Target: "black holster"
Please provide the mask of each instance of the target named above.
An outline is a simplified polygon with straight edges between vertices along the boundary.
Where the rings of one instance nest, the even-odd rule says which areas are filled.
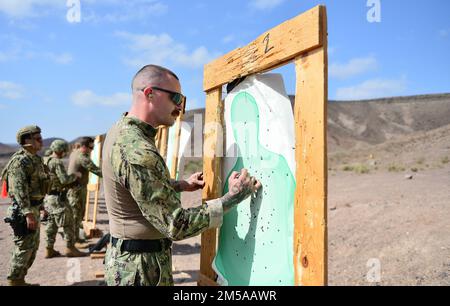
[[[13,201],[12,206],[12,212],[10,217],[8,217],[4,218],[5,223],[9,223],[12,229],[13,229],[14,235],[18,237],[22,237],[26,236],[35,232],[36,231],[29,230],[27,224],[26,218],[21,211],[21,210],[17,202]]]

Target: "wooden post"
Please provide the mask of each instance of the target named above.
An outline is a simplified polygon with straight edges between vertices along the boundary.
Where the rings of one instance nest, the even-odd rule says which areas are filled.
[[[93,222],[93,228],[96,228],[97,215],[98,205],[98,200],[100,185],[99,183],[96,187],[95,193],[94,196],[94,206],[93,219],[92,224]]]
[[[181,113],[180,115],[177,119],[174,127],[175,129],[174,142],[173,147],[174,145],[173,152],[173,156],[168,156],[167,159],[172,158],[171,169],[169,169],[170,171],[171,178],[175,180],[177,177],[178,161],[181,155],[179,151],[180,147],[181,124],[181,123],[183,115]]]
[[[161,133],[160,146],[160,155],[162,156],[164,160],[167,160],[167,154],[168,136],[168,127],[162,127]]]
[[[327,66],[327,20],[325,7],[321,7],[320,16],[322,25],[321,32],[322,47],[298,57],[295,62],[296,66],[297,84],[294,113],[296,125],[296,160],[297,164],[296,177],[297,186],[295,195],[294,246],[294,254],[295,276],[296,285],[310,285],[314,286],[327,284],[327,146],[326,128],[327,124],[328,83]]]
[[[205,127],[204,157],[203,173],[205,184],[203,191],[203,201],[219,198],[222,194],[221,168],[223,153],[224,137],[223,139],[224,110],[224,106],[221,100],[223,90],[219,87],[208,92],[206,99]],[[205,281],[205,278],[213,281],[216,279],[216,274],[212,268],[212,263],[216,254],[217,236],[217,229],[212,229],[202,233],[201,240],[200,275],[198,284],[205,286],[211,285],[211,282]]]

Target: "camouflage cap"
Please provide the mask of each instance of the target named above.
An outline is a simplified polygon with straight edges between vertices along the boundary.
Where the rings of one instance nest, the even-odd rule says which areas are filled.
[[[22,144],[22,138],[23,136],[32,134],[41,133],[41,129],[37,126],[33,126],[35,125],[31,126],[27,126],[22,128],[18,131],[16,135],[16,139],[19,144]]]
[[[68,150],[68,144],[66,141],[57,139],[59,140],[55,140],[51,143],[50,148],[53,152],[57,152],[58,153],[63,152],[67,152]]]

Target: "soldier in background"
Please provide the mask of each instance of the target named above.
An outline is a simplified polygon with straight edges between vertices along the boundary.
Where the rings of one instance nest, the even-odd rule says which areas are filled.
[[[49,217],[46,223],[46,239],[47,245],[45,258],[50,258],[57,257],[61,255],[58,251],[54,250],[54,245],[57,233],[59,227],[63,227],[64,233],[64,239],[66,242],[66,248],[64,254],[68,257],[78,257],[87,256],[88,254],[79,251],[75,246],[75,239],[73,215],[67,199],[67,190],[69,186],[77,183],[77,176],[73,174],[68,175],[64,166],[62,159],[68,150],[68,145],[66,141],[62,140],[54,140],[50,147],[53,153],[52,155],[44,159],[44,162],[47,166],[50,173],[51,185],[49,194],[45,198],[44,203],[45,207],[49,214]]]
[[[46,150],[45,149],[44,156],[44,157],[48,157],[52,155],[53,153],[51,149],[50,148]]]
[[[49,175],[48,170],[44,164],[42,158],[36,154],[42,149],[42,142],[41,129],[37,126],[28,126],[19,130],[17,134],[17,142],[21,145],[21,149],[12,156],[2,173],[2,180],[6,181],[8,193],[12,201],[12,205],[8,209],[8,216],[14,231],[14,245],[7,279],[10,286],[23,286],[32,285],[25,282],[25,277],[29,269],[34,262],[39,245],[40,223],[40,212],[45,215],[43,200],[49,189]]]
[[[94,139],[90,137],[82,137],[79,142],[80,146],[79,148],[72,151],[69,158],[69,163],[68,174],[75,174],[78,178],[78,183],[69,188],[67,195],[73,213],[74,221],[75,238],[78,242],[82,242],[79,236],[79,229],[82,228],[82,222],[85,212],[85,206],[87,194],[87,186],[89,179],[89,171],[98,176],[102,177],[101,169],[94,164],[90,158],[90,154],[94,147]]]

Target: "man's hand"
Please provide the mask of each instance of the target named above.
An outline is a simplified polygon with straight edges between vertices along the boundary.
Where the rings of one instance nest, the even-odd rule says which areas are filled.
[[[40,210],[40,217],[41,221],[47,221],[48,217],[48,213],[47,210]]]
[[[240,173],[236,172],[232,173],[228,181],[228,186],[229,192],[222,197],[224,212],[230,211],[229,210],[247,198],[261,188],[261,184],[256,178],[249,176],[247,169],[242,169]]]
[[[37,228],[37,223],[36,219],[32,213],[30,213],[26,215],[27,228],[32,231],[35,231]]]
[[[201,172],[197,172],[199,173],[195,173],[189,177],[187,181],[182,181],[182,191],[191,192],[201,189],[205,186],[205,183],[203,179],[203,173]]]

